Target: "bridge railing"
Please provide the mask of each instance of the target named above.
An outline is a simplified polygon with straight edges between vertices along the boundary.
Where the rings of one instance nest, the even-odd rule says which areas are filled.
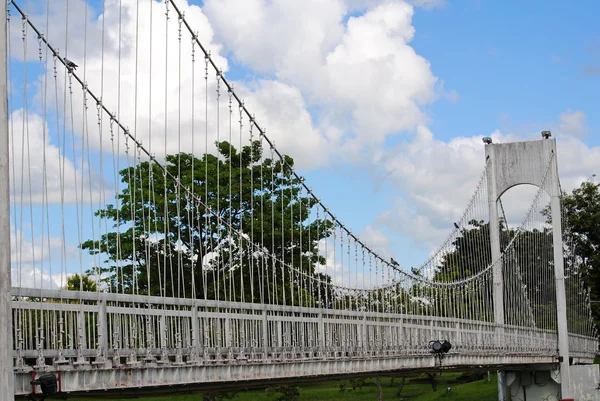
[[[14,288],[13,292],[14,350],[17,368],[40,367],[55,363],[105,364],[109,360],[113,365],[151,363],[161,364],[244,363],[339,358],[376,358],[398,356],[423,356],[429,354],[428,342],[435,339],[447,339],[453,344],[452,352],[464,354],[510,354],[556,356],[557,341],[556,332],[512,326],[499,326],[492,323],[441,317],[312,308],[304,307],[126,295],[122,294]],[[596,340],[574,335],[571,339],[575,355],[590,355],[597,348],[589,348]]]

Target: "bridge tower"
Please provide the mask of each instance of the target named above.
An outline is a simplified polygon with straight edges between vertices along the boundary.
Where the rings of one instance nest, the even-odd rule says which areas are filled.
[[[487,174],[492,260],[497,261],[501,257],[498,203],[500,197],[509,189],[518,185],[529,184],[542,188],[547,191],[551,198],[551,211],[553,234],[554,267],[555,271],[559,353],[561,388],[562,399],[571,396],[570,386],[569,349],[566,310],[566,302],[560,198],[560,190],[556,151],[556,141],[544,132],[544,140],[535,141],[495,144],[488,140],[485,147],[487,166]],[[493,290],[495,323],[504,324],[504,308],[502,263],[496,263],[493,272]],[[506,393],[503,375],[499,373],[499,400],[506,401]]]
[[[5,3],[0,8],[0,148],[0,383],[2,383],[2,391],[0,391],[0,401],[14,400],[14,383],[13,360],[11,290],[10,222],[9,169],[9,143],[8,120],[7,63],[7,7]]]

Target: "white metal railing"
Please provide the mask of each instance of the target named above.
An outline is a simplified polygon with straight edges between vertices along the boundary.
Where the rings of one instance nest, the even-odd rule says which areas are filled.
[[[13,288],[13,343],[17,369],[27,369],[31,366],[41,367],[51,363],[74,363],[103,365],[109,359],[113,365],[151,363],[178,364],[198,364],[225,361],[229,363],[263,363],[273,361],[293,361],[330,358],[371,358],[428,355],[428,341],[435,339],[447,339],[453,344],[452,352],[467,354],[486,354],[503,353],[546,356],[557,355],[557,337],[555,332],[523,327],[497,325],[493,323],[452,318],[272,305],[174,298],[166,298],[107,293]],[[597,348],[597,339],[572,334],[570,341],[572,355],[592,357]]]

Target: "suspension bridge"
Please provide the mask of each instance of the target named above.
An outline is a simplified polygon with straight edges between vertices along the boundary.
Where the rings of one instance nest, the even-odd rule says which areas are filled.
[[[580,258],[561,209],[556,142],[551,137],[530,142],[482,145],[482,173],[467,207],[443,243],[422,265],[409,268],[377,252],[334,215],[296,170],[293,159],[281,152],[221,69],[225,61],[213,55],[203,43],[210,40],[195,30],[192,7],[175,0],[113,3],[95,19],[74,15],[67,0],[59,22],[48,6],[36,8],[25,1],[10,0],[0,16],[7,34],[2,73],[2,132],[0,144],[0,181],[4,195],[0,201],[0,327],[0,379],[10,390],[0,400],[37,391],[31,381],[49,373],[58,378],[59,391],[72,392],[203,385],[221,388],[280,380],[305,380],[354,374],[369,375],[401,371],[482,368],[511,372],[542,370],[551,372],[564,397],[571,393],[570,365],[592,363],[599,345],[591,316],[589,293],[582,283]],[[539,188],[521,224],[509,226],[499,199],[509,188],[528,183]],[[450,342],[448,353],[431,352],[434,340]],[[135,30],[125,29],[124,19],[135,21]],[[499,384],[500,397],[511,379]]]

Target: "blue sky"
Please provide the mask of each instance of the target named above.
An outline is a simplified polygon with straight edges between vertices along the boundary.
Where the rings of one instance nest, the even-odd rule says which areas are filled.
[[[582,111],[586,118],[586,134],[582,139],[589,147],[600,146],[600,116],[597,111],[600,104],[600,32],[596,17],[600,12],[600,4],[594,1],[578,2],[575,6],[556,1],[506,2],[478,1],[447,2],[432,8],[417,8],[413,20],[416,32],[411,46],[431,63],[432,72],[439,78],[448,94],[426,107],[430,126],[437,139],[449,141],[456,137],[485,136],[497,130],[526,138],[532,133],[557,127],[560,113],[568,111]],[[357,227],[364,227],[377,218],[377,213],[403,194],[387,185],[373,184],[373,177],[363,172],[361,167],[345,167],[323,174],[307,174],[316,184],[325,201]],[[425,253],[409,239],[410,233],[395,235],[390,233],[398,253],[418,256],[407,260],[416,262]],[[410,134],[390,138],[389,143],[410,140]],[[370,189],[366,191],[352,190],[357,187]],[[339,182],[337,186],[329,186],[329,182]],[[598,170],[589,170],[589,176]],[[351,188],[347,192],[339,188]]]
[[[440,100],[431,107],[432,126],[439,137],[446,139],[456,136],[490,132],[498,128],[520,131],[529,127],[541,127],[553,124],[557,115],[566,110],[583,110],[591,133],[596,132],[600,122],[600,117],[596,111],[600,101],[600,31],[596,20],[600,10],[600,3],[593,1],[567,3],[556,1],[464,1],[448,2],[438,8],[417,11],[413,21],[416,31],[413,47],[431,62],[433,72],[443,80],[447,89],[456,91],[459,99],[454,103]],[[600,143],[597,135],[590,134],[585,141],[592,145]]]
[[[600,30],[595,19],[600,13],[600,3],[584,0],[573,5],[552,1],[464,1],[420,0],[406,1],[334,0],[323,2],[206,0],[193,7],[181,0],[187,19],[259,121],[280,150],[293,156],[311,188],[351,230],[387,257],[393,256],[405,266],[417,266],[448,234],[467,203],[483,168],[484,152],[481,136],[492,136],[497,141],[538,139],[541,129],[551,129],[559,141],[559,162],[565,188],[571,189],[600,169],[600,117],[597,112],[600,101]],[[122,30],[126,36],[135,27],[134,0],[122,0],[123,12],[119,14],[117,2],[107,1],[106,22],[101,22],[102,2],[79,0],[70,0],[68,20],[65,16],[65,0],[51,2],[50,40],[80,66],[78,72],[87,71],[91,90],[100,93],[100,76],[104,77],[105,99],[111,111],[124,104],[118,119],[131,128],[137,118],[141,138],[157,147],[163,140],[145,138],[144,125],[152,124],[155,133],[164,131],[163,110],[169,107],[170,127],[174,127],[177,102],[173,94],[189,91],[189,78],[180,89],[175,80],[164,82],[164,41],[153,46],[154,76],[136,78],[144,91],[150,82],[156,88],[151,97],[140,94],[141,102],[152,97],[154,115],[148,117],[146,104],[135,112],[132,102],[132,36],[122,42],[122,80],[116,81],[118,15],[123,15]],[[33,115],[41,113],[37,40],[29,34],[28,75],[29,131],[42,135]],[[23,66],[19,53],[13,53],[14,111],[22,107]],[[164,34],[164,4],[154,3],[153,39],[160,42]],[[517,221],[527,207],[529,192],[514,195],[507,207]],[[72,259],[68,271],[78,271],[77,233],[69,229],[65,238]],[[45,29],[45,2],[29,2],[31,19]],[[12,47],[21,45],[21,20],[13,18]],[[172,13],[169,27],[170,49],[176,49],[177,18]],[[55,117],[48,118],[50,141],[57,151],[59,133],[54,131]],[[67,167],[76,172],[81,161],[67,152]],[[113,185],[113,169],[106,163],[103,168],[106,185]],[[79,139],[82,116],[75,111],[75,140]],[[99,163],[98,143],[93,141],[91,163]],[[104,58],[100,50],[101,28],[107,31]],[[141,50],[149,36],[149,27],[141,26]],[[63,221],[72,228],[77,222],[70,212]],[[183,65],[192,65],[188,49],[182,53]],[[82,108],[81,94],[76,91],[74,100],[77,110]],[[92,105],[87,115],[94,127],[95,110]],[[148,21],[147,8],[140,12],[142,21]],[[120,99],[115,89],[119,81],[123,86]],[[178,68],[167,58],[168,72]],[[63,36],[66,24],[75,35]],[[83,255],[84,271],[92,259]],[[27,231],[27,223],[12,221]],[[53,219],[58,206],[50,206]],[[61,235],[57,225],[51,235]],[[30,224],[39,232],[39,221]],[[183,130],[189,126],[184,114]],[[173,139],[167,152],[174,152]],[[49,115],[57,115],[51,104]]]

